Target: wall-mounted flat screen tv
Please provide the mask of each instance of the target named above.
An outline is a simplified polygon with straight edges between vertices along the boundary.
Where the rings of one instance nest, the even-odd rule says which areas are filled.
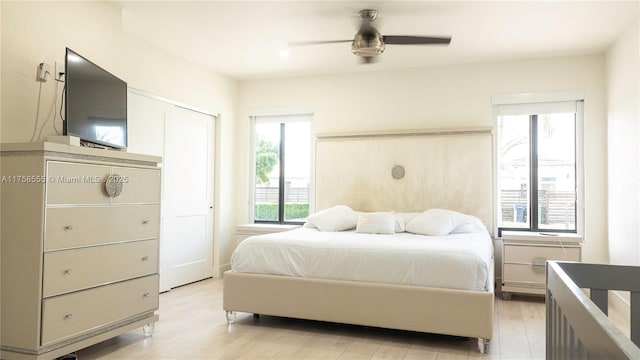
[[[64,134],[78,137],[84,141],[112,148],[127,148],[127,83],[70,49],[66,47],[65,68],[65,109]]]

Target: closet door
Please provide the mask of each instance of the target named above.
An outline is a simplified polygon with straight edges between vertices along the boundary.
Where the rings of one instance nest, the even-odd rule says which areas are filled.
[[[128,151],[145,154],[162,156],[162,188],[160,254],[160,292],[169,291],[171,288],[212,276],[213,240],[213,177],[214,159],[215,117],[178,107],[165,101],[135,92],[128,91]]]
[[[127,129],[128,137],[128,152],[160,156],[164,156],[164,135],[165,119],[166,113],[171,112],[174,106],[166,102],[135,93],[129,92],[128,97],[127,109],[128,119]]]
[[[163,203],[164,213],[164,257],[166,261],[164,269],[168,271],[169,286],[174,287],[204,279],[212,276],[213,240],[213,166],[215,117],[178,107],[174,107],[173,111],[166,116],[163,160],[165,187]]]

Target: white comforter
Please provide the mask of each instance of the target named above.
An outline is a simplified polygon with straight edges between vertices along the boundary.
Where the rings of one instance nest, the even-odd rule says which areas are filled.
[[[250,237],[243,241],[232,255],[232,271],[237,272],[256,273],[341,280],[349,280],[483,291],[487,290],[493,251],[492,239],[486,231],[473,233],[453,234],[441,237],[418,235],[404,232],[391,235],[361,234],[353,231],[333,232],[324,232],[309,228],[299,228],[289,231]]]

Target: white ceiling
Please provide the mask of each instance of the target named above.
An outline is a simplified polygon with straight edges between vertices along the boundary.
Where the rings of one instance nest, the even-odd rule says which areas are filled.
[[[242,1],[114,1],[122,8],[124,31],[217,72],[239,79],[292,75],[381,70],[500,60],[603,53],[638,15],[639,0],[626,1],[491,1]],[[359,58],[350,53],[350,43],[329,44],[288,47],[289,42],[299,41],[352,39],[359,24],[358,9],[371,8],[381,11],[374,24],[383,35],[452,35],[451,45],[388,45],[375,64],[360,64]],[[283,50],[290,53],[285,59],[280,55]]]

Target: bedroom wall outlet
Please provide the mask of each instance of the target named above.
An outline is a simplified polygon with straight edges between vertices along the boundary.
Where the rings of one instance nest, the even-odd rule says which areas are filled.
[[[55,66],[54,76],[55,80],[60,81],[64,81],[65,77],[65,62],[55,61]]]
[[[46,82],[46,76],[49,71],[50,67],[48,63],[44,62],[38,65],[36,79],[39,82]]]

